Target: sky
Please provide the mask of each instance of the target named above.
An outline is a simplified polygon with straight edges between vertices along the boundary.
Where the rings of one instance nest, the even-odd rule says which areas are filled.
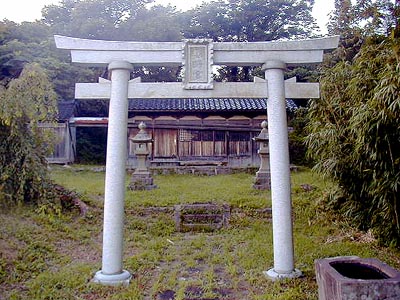
[[[25,21],[33,21],[41,18],[41,10],[45,5],[54,4],[58,4],[60,0],[11,0],[3,3],[0,12],[0,20],[7,19],[19,23]],[[328,13],[334,9],[334,0],[315,0],[315,6],[314,4],[313,14],[317,21],[322,33],[326,33],[326,24],[328,20]],[[157,3],[165,5],[169,3],[181,10],[187,10],[203,2],[203,0],[156,0]]]

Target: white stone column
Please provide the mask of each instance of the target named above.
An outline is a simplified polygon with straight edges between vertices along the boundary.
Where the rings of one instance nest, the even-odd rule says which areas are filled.
[[[274,267],[264,273],[271,279],[288,278],[292,278],[300,276],[301,272],[294,269],[293,233],[292,224],[290,170],[289,159],[288,134],[285,94],[284,69],[286,68],[285,63],[278,61],[268,61],[262,67],[265,72],[265,77],[268,87],[267,113],[268,119],[270,159],[271,183],[272,212],[273,234]]]
[[[111,73],[111,94],[109,106],[108,133],[106,164],[105,187],[103,239],[102,270],[97,272],[93,281],[106,285],[111,285],[128,284],[131,277],[130,273],[122,268],[123,246],[123,234],[124,212],[126,163],[127,153],[127,130],[128,108],[128,84],[132,67],[130,63],[123,61],[117,61],[109,64],[108,68]]]

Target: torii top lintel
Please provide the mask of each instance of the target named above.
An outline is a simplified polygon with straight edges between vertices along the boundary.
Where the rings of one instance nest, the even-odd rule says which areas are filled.
[[[71,54],[72,62],[96,66],[103,66],[115,61],[126,61],[134,65],[171,66],[178,66],[182,65],[182,54],[184,42],[134,42],[114,41],[92,40],[68,37],[56,35],[55,40],[57,48],[71,50]],[[339,36],[332,36],[323,38],[287,41],[257,42],[216,42],[212,44],[213,64],[218,65],[243,66],[259,66],[268,61],[272,61],[276,60],[284,62],[289,66],[294,65],[300,65],[318,63],[322,62],[324,50],[334,49],[338,46]]]

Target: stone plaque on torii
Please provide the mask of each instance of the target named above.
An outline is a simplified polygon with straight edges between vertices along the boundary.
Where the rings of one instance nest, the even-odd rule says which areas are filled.
[[[59,36],[55,36],[57,48],[71,50],[72,62],[93,66],[107,66],[111,73],[111,81],[100,78],[99,83],[76,83],[76,99],[110,99],[106,166],[103,241],[102,269],[95,274],[94,281],[108,285],[129,283],[132,274],[122,268],[124,203],[125,191],[125,172],[127,141],[128,98],[267,98],[267,111],[269,138],[273,234],[274,267],[264,273],[272,279],[298,277],[302,273],[294,267],[294,260],[291,205],[291,193],[286,106],[285,98],[319,98],[319,83],[297,83],[295,78],[284,81],[284,71],[287,66],[305,65],[322,62],[324,50],[337,48],[339,36],[316,39],[288,41],[235,43],[231,42],[214,43],[207,39],[185,40],[181,42],[128,42],[89,40]],[[140,66],[184,66],[184,82],[142,83],[138,77],[130,81],[130,73],[135,65]],[[265,79],[255,78],[255,82],[212,82],[212,69],[213,65],[240,66],[261,66],[265,73]]]

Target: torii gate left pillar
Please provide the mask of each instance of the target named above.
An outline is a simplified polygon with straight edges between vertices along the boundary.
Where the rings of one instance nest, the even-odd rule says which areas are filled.
[[[103,244],[102,269],[96,273],[93,281],[99,283],[111,285],[116,284],[129,284],[131,274],[122,268],[123,248],[123,226],[124,220],[125,184],[127,139],[128,101],[128,84],[130,77],[130,73],[133,68],[131,64],[125,61],[114,61],[109,64],[108,69],[111,73],[111,94],[109,106],[109,118],[107,140],[106,168],[103,231]]]

